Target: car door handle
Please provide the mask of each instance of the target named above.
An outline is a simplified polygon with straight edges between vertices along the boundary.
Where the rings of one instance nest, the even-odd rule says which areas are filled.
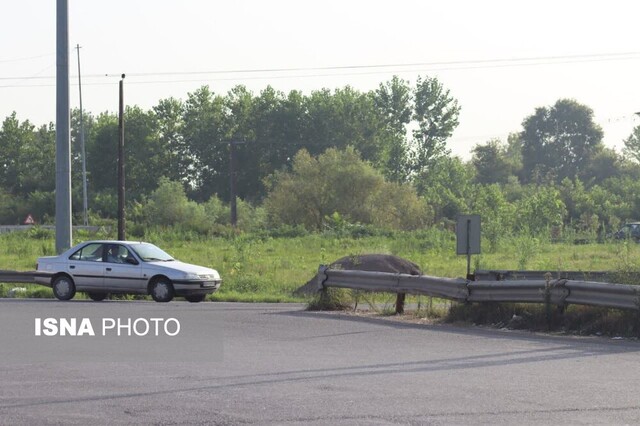
[[[74,265],[70,265],[69,268],[71,269],[75,269],[75,266]]]
[[[107,270],[105,271],[110,271],[113,269],[109,267],[105,269]]]

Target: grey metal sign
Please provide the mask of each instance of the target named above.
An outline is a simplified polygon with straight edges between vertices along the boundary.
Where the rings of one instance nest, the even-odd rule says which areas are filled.
[[[459,215],[457,218],[456,230],[457,244],[457,255],[468,255],[481,253],[480,245],[481,235],[481,220],[480,215]]]

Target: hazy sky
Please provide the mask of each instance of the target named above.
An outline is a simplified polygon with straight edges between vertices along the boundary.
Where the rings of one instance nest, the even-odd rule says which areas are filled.
[[[461,104],[460,124],[448,144],[454,153],[468,159],[473,145],[520,130],[522,121],[539,106],[552,105],[558,98],[571,97],[593,108],[597,122],[604,128],[606,145],[619,147],[640,120],[634,113],[640,111],[640,46],[637,21],[640,14],[640,1],[509,0],[460,1],[350,1],[316,0],[268,1],[145,0],[69,1],[70,45],[81,44],[84,109],[95,113],[117,110],[119,74],[126,73],[125,102],[148,108],[167,96],[185,99],[188,93],[207,83],[218,94],[240,83],[257,93],[268,85],[285,92],[297,88],[307,93],[315,89],[351,86],[363,91],[372,90],[395,74],[414,83],[418,75],[436,76]],[[55,0],[3,1],[0,12],[0,119],[16,110],[18,117],[41,125],[55,120]],[[74,49],[70,60],[72,108],[78,106],[77,64]],[[239,72],[276,69],[300,69],[295,71]],[[397,65],[392,67],[366,67],[376,65]],[[354,67],[333,70],[327,67]]]

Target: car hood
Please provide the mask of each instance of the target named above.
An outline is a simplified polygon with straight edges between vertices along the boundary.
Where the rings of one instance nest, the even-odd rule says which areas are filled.
[[[148,262],[149,265],[153,265],[154,269],[163,269],[173,271],[179,273],[192,273],[200,275],[213,275],[213,279],[220,279],[219,273],[214,269],[201,266],[197,265],[190,264],[175,260],[170,262]]]

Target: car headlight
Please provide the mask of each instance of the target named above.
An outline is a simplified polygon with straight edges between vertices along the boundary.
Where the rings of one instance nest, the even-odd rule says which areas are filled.
[[[186,273],[184,277],[184,279],[191,280],[196,280],[200,279],[199,275],[194,273]]]

